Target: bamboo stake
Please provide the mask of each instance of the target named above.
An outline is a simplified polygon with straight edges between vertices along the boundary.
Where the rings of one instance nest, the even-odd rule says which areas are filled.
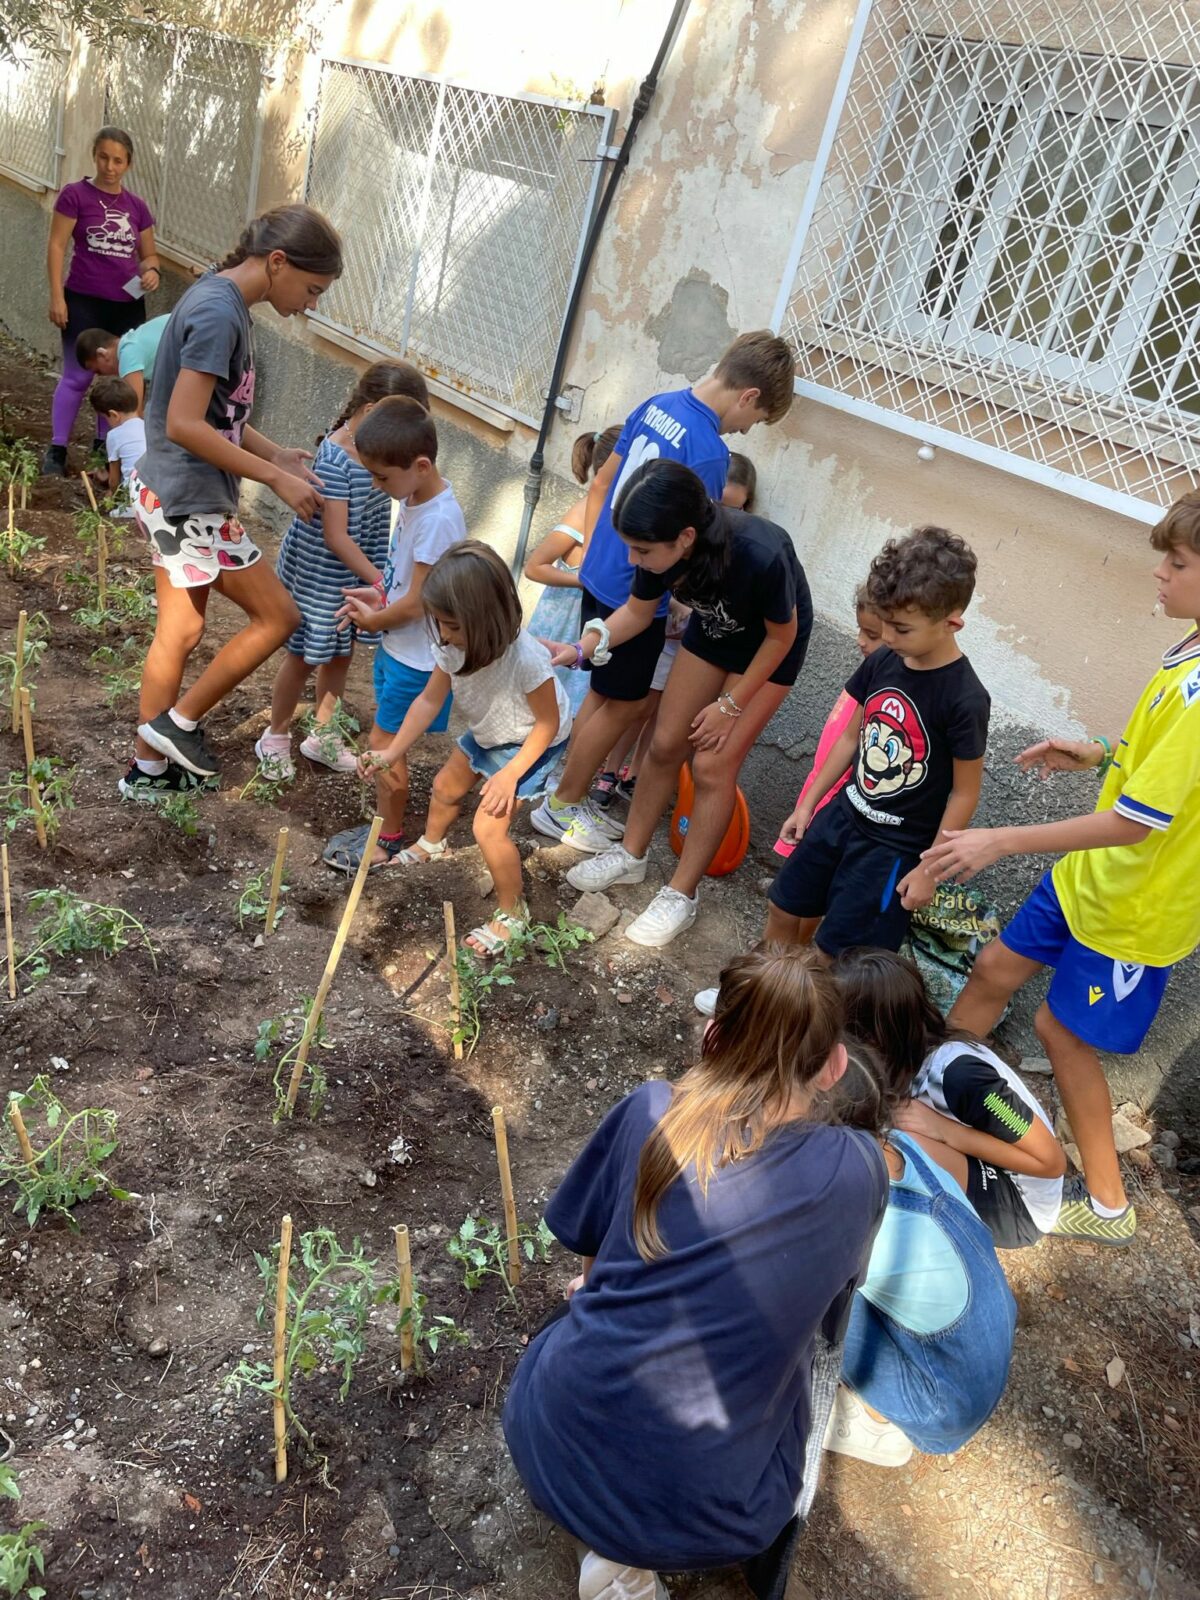
[[[395,1246],[398,1274],[400,1316],[401,1370],[406,1371],[413,1367],[415,1354],[414,1335],[412,1323],[413,1297],[413,1281],[410,1250],[409,1233],[407,1225],[399,1225],[394,1228]]]
[[[0,845],[0,863],[2,867],[4,913],[9,997],[14,1000],[17,993],[11,900],[11,893],[8,850],[7,842]]]
[[[286,1337],[287,1325],[287,1297],[292,1235],[292,1220],[289,1213],[282,1218],[276,1292],[273,1351],[275,1392],[273,1402],[276,1483],[286,1481],[288,1467],[286,1442],[287,1422],[284,1401]]]
[[[354,881],[309,1015],[293,1067],[287,1091],[285,1113],[289,1117],[293,1112],[299,1088],[302,1081],[313,1037],[318,1026],[366,879],[382,825],[383,818],[377,814],[373,819]]]
[[[492,1111],[492,1116],[505,1216],[509,1264],[508,1278],[511,1285],[516,1288],[520,1280],[520,1259],[518,1233],[518,1225],[509,1158],[506,1127],[503,1109],[496,1105]]]
[[[17,1138],[22,1158],[32,1174],[36,1176],[38,1172],[36,1158],[23,1119],[18,1103],[13,1099],[9,1104],[9,1117]]]
[[[460,976],[457,960],[457,945],[453,902],[447,901],[443,905],[448,964],[449,963],[452,1016],[454,1028],[453,1051],[454,1059],[463,1060],[463,1043],[460,1035],[461,1021],[461,1001]]]
[[[281,887],[289,834],[289,828],[285,826],[279,829],[276,851],[271,880],[264,936],[271,936],[275,927],[275,918]]]
[[[107,578],[106,574],[107,556],[107,544],[104,524],[98,526],[97,555],[98,603],[101,610],[106,609],[107,601]],[[81,477],[92,511],[99,516],[99,509],[89,473],[83,472]]]
[[[39,785],[33,771],[35,753],[32,733],[30,691],[23,687],[20,691],[21,716],[27,769],[27,778],[39,846],[43,849],[47,848],[47,833]]]
[[[24,654],[28,617],[27,611],[21,610],[18,615],[15,654],[15,664],[12,697],[12,731],[15,736],[20,730],[20,694],[23,683],[24,661]]]
[[[9,554],[8,559],[8,572],[10,579],[14,577],[15,573],[14,535],[15,531],[14,510],[14,482],[10,477],[7,494],[8,520],[7,534]]]

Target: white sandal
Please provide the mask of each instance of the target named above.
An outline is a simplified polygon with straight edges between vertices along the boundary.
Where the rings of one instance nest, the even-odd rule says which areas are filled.
[[[464,942],[476,955],[489,960],[502,953],[516,936],[526,931],[529,926],[529,912],[522,901],[513,912],[498,911],[490,921],[495,922],[509,930],[509,936],[505,938],[493,932],[489,924],[484,924],[471,930]],[[470,941],[477,941],[473,946]]]
[[[420,866],[441,858],[450,853],[446,839],[436,842],[429,841],[423,834],[413,846],[400,851],[394,859],[394,864],[405,866]],[[419,849],[423,854],[416,854]]]

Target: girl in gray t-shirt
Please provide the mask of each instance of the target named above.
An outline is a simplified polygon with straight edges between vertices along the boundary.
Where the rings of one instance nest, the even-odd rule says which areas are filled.
[[[305,451],[282,448],[247,425],[256,387],[250,306],[266,302],[282,317],[314,309],[321,294],[342,271],[341,242],[324,217],[304,205],[288,205],[265,213],[248,225],[231,255],[184,293],[162,335],[146,422],[147,448],[131,478],[130,492],[136,520],[150,542],[158,607],[156,633],[143,670],[136,755],[119,787],[124,797],[153,801],[219,774],[200,732],[199,719],[284,643],[300,620],[296,606],[236,516],[242,477],[264,484],[298,515],[309,519],[323,503]],[[246,613],[248,623],[223,646],[190,689],[179,696],[187,660],[203,636],[209,592],[214,586]]]

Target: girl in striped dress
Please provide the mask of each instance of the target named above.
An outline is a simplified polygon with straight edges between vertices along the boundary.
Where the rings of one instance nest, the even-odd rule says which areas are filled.
[[[354,773],[357,756],[338,733],[319,731],[332,719],[345,688],[355,639],[374,647],[379,635],[359,633],[352,625],[338,632],[336,614],[346,601],[342,590],[366,583],[381,589],[394,509],[388,495],[377,489],[354,449],[357,428],[379,400],[403,394],[429,410],[428,386],[412,365],[398,360],[373,363],[363,374],[329,434],[320,443],[311,468],[320,480],[324,505],[309,521],[295,516],[280,546],[276,572],[301,611],[302,623],[290,637],[274,683],[270,724],[254,747],[263,771],[272,778],[291,778],[295,771],[291,748],[291,726],[311,669],[316,666],[315,729],[299,746],[306,758],[339,772]]]

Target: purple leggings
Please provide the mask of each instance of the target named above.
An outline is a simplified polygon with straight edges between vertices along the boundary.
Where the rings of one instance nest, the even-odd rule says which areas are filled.
[[[52,399],[52,443],[66,447],[85,396],[95,376],[76,361],[75,342],[80,332],[89,327],[100,327],[119,336],[141,324],[145,317],[144,301],[111,301],[67,289],[65,293],[68,309],[68,322],[62,333],[63,362],[62,371]],[[107,431],[107,422],[99,415],[95,420],[95,436],[103,438]]]

